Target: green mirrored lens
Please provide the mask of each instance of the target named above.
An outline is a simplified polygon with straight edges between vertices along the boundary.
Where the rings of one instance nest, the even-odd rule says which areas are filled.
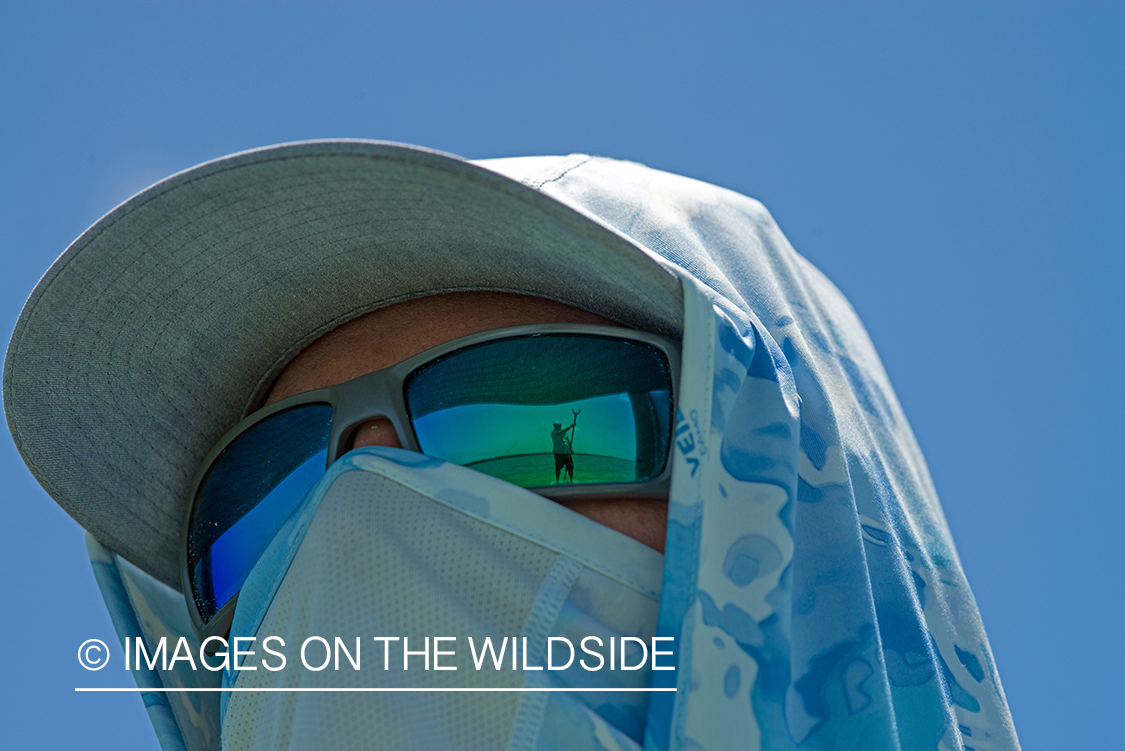
[[[420,448],[426,454],[475,469],[523,487],[540,487],[562,482],[587,483],[634,482],[654,479],[662,473],[668,453],[671,421],[671,377],[667,361],[660,349],[645,343],[599,336],[569,334],[532,336],[489,342],[463,349],[435,361],[414,372],[405,384],[406,400]]]

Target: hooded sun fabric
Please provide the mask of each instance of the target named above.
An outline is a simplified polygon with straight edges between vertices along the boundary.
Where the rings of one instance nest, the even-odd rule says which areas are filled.
[[[523,542],[504,543],[532,574],[520,579],[527,613],[548,602],[554,623],[539,625],[541,634],[570,633],[566,614],[606,633],[675,637],[674,670],[644,674],[650,685],[675,691],[605,707],[557,693],[527,709],[512,699],[507,726],[489,729],[510,749],[586,748],[709,749],[913,751],[1011,749],[1019,747],[979,614],[958,560],[928,470],[872,344],[852,308],[836,288],[789,245],[766,210],[752,199],[714,186],[626,162],[573,156],[491,160],[477,163],[537,189],[629,239],[683,280],[683,339],[668,529],[662,579],[660,556],[649,551],[623,562],[618,551],[575,556],[584,541],[521,552]],[[331,566],[279,563],[331,550],[323,535],[296,552],[285,545],[283,531],[251,575],[235,616],[234,632],[247,633],[305,617],[307,604],[285,594],[289,576],[336,576]],[[495,481],[463,468],[423,463],[389,470],[415,495],[438,497],[424,475],[440,470],[473,492],[444,500],[484,525],[471,497],[508,496]],[[368,451],[343,457],[305,501],[313,519],[295,516],[290,525],[315,525],[354,506],[351,501],[316,499],[344,470],[374,483],[391,466]],[[224,740],[238,728],[255,732],[253,712],[271,712],[267,693],[261,707],[224,697]],[[498,532],[476,530],[457,538],[464,549],[493,555]],[[489,604],[502,593],[484,586],[480,594],[481,620],[494,617]],[[607,603],[627,599],[617,622],[587,616],[612,612]],[[101,582],[112,611],[123,610],[121,593]],[[432,708],[445,723],[459,711],[436,700]],[[569,594],[575,587],[584,592],[580,608]]]
[[[651,749],[1015,749],[1018,743],[975,602],[962,572],[928,469],[868,336],[847,300],[823,275],[794,251],[762,204],[734,192],[630,163],[576,156],[563,160],[526,158],[483,163],[588,214],[679,269],[685,280],[684,342],[674,473],[658,634],[677,637],[678,671],[653,673],[653,685],[677,685],[677,693],[651,696],[644,744]]]

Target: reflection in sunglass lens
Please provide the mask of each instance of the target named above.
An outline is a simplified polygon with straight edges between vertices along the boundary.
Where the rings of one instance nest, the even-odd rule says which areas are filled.
[[[406,401],[420,448],[425,454],[460,464],[524,487],[539,487],[561,482],[587,483],[634,482],[654,479],[662,473],[668,452],[671,420],[671,378],[667,360],[658,348],[639,342],[604,337],[568,334],[532,336],[485,343],[456,351],[415,371],[405,384]]]
[[[211,466],[197,493],[189,531],[188,562],[196,604],[205,623],[239,591],[250,571],[285,521],[324,472],[333,410],[327,404],[313,404],[294,408],[274,415],[255,425],[233,441]]]

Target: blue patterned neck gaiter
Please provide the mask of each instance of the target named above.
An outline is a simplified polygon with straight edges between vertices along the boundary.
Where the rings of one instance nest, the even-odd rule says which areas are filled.
[[[480,163],[550,195],[627,238],[685,281],[683,368],[659,633],[678,638],[678,671],[654,673],[654,685],[677,685],[677,693],[652,696],[646,730],[646,749],[839,749],[943,751],[1019,748],[980,616],[959,562],[926,464],[866,331],[842,293],[791,247],[761,203],[719,187],[631,163],[581,156],[493,160]]]
[[[336,463],[259,563],[241,592],[231,636],[362,637],[364,668],[287,669],[225,675],[229,688],[498,688],[498,692],[233,693],[212,713],[187,694],[145,698],[158,732],[212,749],[220,711],[225,748],[440,748],[701,750],[1012,751],[1019,748],[990,648],[922,455],[866,331],[843,294],[793,249],[760,203],[728,190],[627,162],[575,156],[493,160],[479,163],[542,192],[628,239],[683,282],[683,350],[665,555],[526,491],[466,469],[391,450],[360,449]],[[91,542],[99,582],[122,636],[185,632],[186,611],[167,587],[138,587],[144,578]],[[606,644],[673,643],[667,670],[524,670],[545,664],[551,637],[578,644],[589,635]],[[404,638],[418,652],[426,638],[453,637],[455,671],[426,670],[419,655],[407,658],[410,670],[370,670],[403,661]],[[520,662],[474,666],[469,637],[520,645]],[[144,675],[141,685],[176,685],[177,675]],[[532,692],[541,687],[619,690]],[[621,689],[672,688],[659,694]],[[291,661],[301,645],[286,641]]]

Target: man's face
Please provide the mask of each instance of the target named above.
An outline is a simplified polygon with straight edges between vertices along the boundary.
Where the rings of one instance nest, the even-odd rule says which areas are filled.
[[[563,323],[618,325],[597,315],[542,298],[499,292],[460,292],[420,298],[382,308],[343,324],[309,345],[283,370],[268,394],[267,404],[300,393],[341,383],[368,373],[387,368],[416,354],[457,338],[483,331],[526,324]],[[610,499],[582,499],[558,501],[574,511],[663,552],[667,520],[667,499],[623,497]],[[352,447],[369,446],[401,446],[389,420],[377,417],[362,424],[354,436]]]

